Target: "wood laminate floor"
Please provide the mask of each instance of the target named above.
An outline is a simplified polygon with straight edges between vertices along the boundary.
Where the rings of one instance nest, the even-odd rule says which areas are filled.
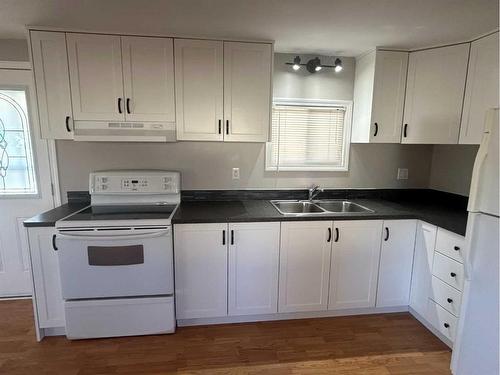
[[[33,326],[33,312],[30,300],[0,301],[0,374],[65,374],[164,374],[176,372],[186,374],[368,374],[423,374],[428,375],[449,374],[450,350],[410,315],[406,313],[282,321],[179,328],[175,335],[165,335],[93,340],[69,341],[64,337],[48,337],[40,343],[36,342]]]

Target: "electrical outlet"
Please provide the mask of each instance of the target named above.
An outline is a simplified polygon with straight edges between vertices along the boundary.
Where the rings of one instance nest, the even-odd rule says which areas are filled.
[[[408,169],[406,168],[398,168],[397,175],[397,179],[400,180],[407,180],[408,178]]]
[[[238,168],[233,168],[232,171],[232,179],[235,180],[239,180],[240,178],[240,169]]]

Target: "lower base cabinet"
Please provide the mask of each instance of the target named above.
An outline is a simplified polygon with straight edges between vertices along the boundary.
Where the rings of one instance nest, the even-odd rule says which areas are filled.
[[[227,224],[190,224],[174,225],[174,249],[176,316],[179,319],[218,317],[227,315],[227,261],[228,257],[227,240],[228,233]]]
[[[329,310],[374,307],[376,298],[382,224],[382,220],[354,220],[350,221],[334,221],[333,226],[333,239],[331,263],[330,287],[328,307]]]
[[[229,224],[228,305],[228,315],[236,315],[267,314],[277,312],[279,251],[280,237],[280,222],[261,222],[259,223],[239,223]]]
[[[64,303],[61,292],[61,285],[57,252],[53,249],[52,240],[56,232],[54,227],[29,227],[28,234],[34,290],[34,294],[33,298],[36,306],[36,317],[39,328],[53,328],[65,326]]]
[[[278,312],[322,311],[327,310],[328,298],[328,286],[330,270],[330,261],[332,234],[332,221],[296,221],[292,222],[282,222],[281,229],[280,267],[279,288],[279,303]]]

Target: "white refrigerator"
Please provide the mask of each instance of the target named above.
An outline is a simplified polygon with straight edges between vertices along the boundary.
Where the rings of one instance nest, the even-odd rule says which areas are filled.
[[[486,117],[485,131],[475,160],[468,206],[468,218],[466,234],[465,268],[466,278],[464,289],[463,300],[452,358],[451,368],[454,375],[499,375],[499,369],[499,217],[499,108],[488,110]]]

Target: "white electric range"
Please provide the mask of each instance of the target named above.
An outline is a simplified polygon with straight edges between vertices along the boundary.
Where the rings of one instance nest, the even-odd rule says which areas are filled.
[[[74,339],[168,333],[175,332],[173,257],[171,219],[180,201],[180,176],[179,172],[159,171],[135,171],[118,170],[91,173],[89,186],[91,205],[56,222],[57,234],[53,242],[58,254],[62,293],[64,300],[67,338]]]

